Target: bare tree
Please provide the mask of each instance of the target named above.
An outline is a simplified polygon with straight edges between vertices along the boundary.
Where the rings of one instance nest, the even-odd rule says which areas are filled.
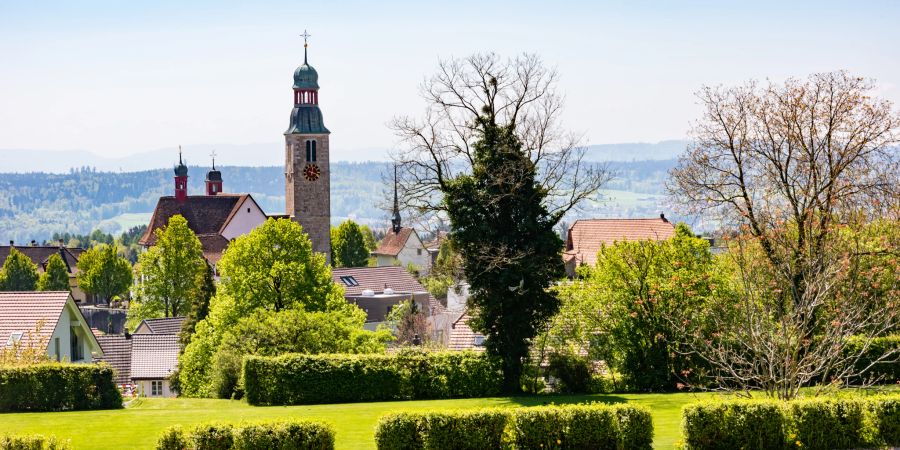
[[[559,122],[564,100],[556,91],[557,72],[544,66],[540,58],[527,54],[505,61],[495,54],[490,53],[439,62],[437,73],[423,84],[420,91],[428,106],[422,119],[398,116],[391,125],[401,139],[402,147],[392,155],[400,167],[400,198],[403,208],[424,212],[443,211],[441,189],[458,174],[470,172],[474,158],[472,145],[477,139],[475,118],[484,115],[503,125],[512,124],[532,163],[538,170],[540,183],[549,193],[549,210],[557,222],[582,201],[593,197],[601,187],[611,179],[611,173],[605,165],[584,161],[584,148],[579,146],[580,136],[564,131]]]
[[[705,112],[692,131],[693,142],[671,174],[670,193],[685,212],[706,214],[721,220],[725,228],[737,231],[738,239],[730,250],[738,269],[737,298],[709,315],[713,335],[699,336],[693,348],[717,370],[720,384],[761,389],[784,399],[795,396],[799,387],[814,381],[845,381],[860,374],[856,364],[861,354],[849,354],[843,349],[850,336],[860,336],[866,351],[872,339],[897,324],[896,283],[886,300],[875,305],[852,287],[868,252],[845,246],[841,239],[841,227],[856,229],[879,217],[897,218],[900,189],[897,138],[900,118],[889,102],[872,97],[873,82],[840,72],[813,75],[806,79],[762,86],[752,82],[737,88],[704,88],[698,95]]]

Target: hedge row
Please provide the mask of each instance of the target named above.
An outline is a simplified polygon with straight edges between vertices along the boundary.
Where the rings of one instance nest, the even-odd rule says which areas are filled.
[[[48,363],[27,366],[0,367],[0,412],[21,411],[43,411],[109,409],[122,407],[122,397],[115,385],[113,369],[105,364],[87,364]]]
[[[816,449],[842,449],[869,448],[885,446],[900,446],[900,395],[834,399],[811,399],[783,402],[772,400],[753,400],[700,403],[686,406],[683,411],[684,450],[702,450],[748,448],[783,449],[793,448]]]
[[[650,413],[645,409],[628,405],[611,405],[593,404],[587,405],[553,406],[522,408],[485,409],[468,411],[390,414],[382,417],[376,427],[375,439],[378,450],[453,449],[459,450],[497,448],[538,449],[648,449],[652,447],[653,428]]]
[[[68,441],[61,441],[52,436],[48,437],[41,435],[0,435],[0,450],[68,450],[71,448]]]
[[[187,432],[180,426],[171,427],[165,431],[158,441],[157,450],[258,450],[281,449],[328,450],[334,449],[335,432],[332,427],[324,423],[294,420],[240,425],[236,426],[225,424],[207,424],[198,426]]]
[[[900,335],[891,335],[871,340],[868,349],[863,352],[856,365],[856,371],[866,370],[863,376],[866,380],[873,380],[880,384],[894,384],[900,382],[900,339]],[[844,350],[847,355],[855,355],[861,352],[864,340],[853,338],[846,343]],[[894,352],[886,361],[874,362],[890,352]]]
[[[358,355],[336,354],[306,355],[294,354],[271,357],[250,356],[243,361],[242,376],[246,398],[251,405],[276,405],[351,402],[388,400],[481,397],[499,394],[502,380],[498,362],[482,354],[471,352],[435,352],[407,351],[391,355]]]

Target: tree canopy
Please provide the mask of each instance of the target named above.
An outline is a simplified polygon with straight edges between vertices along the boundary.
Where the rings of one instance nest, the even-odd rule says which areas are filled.
[[[77,264],[79,271],[77,278],[79,287],[86,293],[97,295],[109,304],[114,296],[125,294],[129,289],[133,281],[132,268],[126,259],[119,256],[115,245],[98,245],[82,253]]]
[[[369,230],[365,230],[355,222],[348,219],[340,224],[338,227],[332,227],[331,232],[331,239],[333,263],[335,267],[364,267],[368,264],[369,252],[367,239],[365,233]],[[371,231],[367,232],[371,235]]]
[[[65,263],[62,259],[59,254],[53,254],[48,260],[44,273],[39,277],[37,288],[41,291],[66,291],[70,290],[69,279],[69,274]]]
[[[37,266],[25,255],[14,248],[10,248],[10,252],[0,271],[0,290],[9,291],[33,291],[37,290],[37,284],[39,277]]]

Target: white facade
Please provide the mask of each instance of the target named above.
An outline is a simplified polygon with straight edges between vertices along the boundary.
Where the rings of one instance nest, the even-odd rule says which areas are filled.
[[[95,358],[103,355],[99,345],[90,329],[84,321],[73,300],[69,297],[54,330],[47,343],[47,354],[53,360],[70,362],[87,363],[93,362]],[[77,341],[75,346],[71,345],[73,338]]]
[[[427,275],[431,267],[431,256],[428,250],[423,243],[414,229],[404,244],[404,246],[396,256],[384,255],[380,254],[376,255],[376,263],[378,267],[399,265],[406,268],[410,264],[414,265],[422,276]]]
[[[229,240],[247,234],[258,226],[262,224],[267,220],[267,216],[253,199],[248,195],[239,207],[234,215],[226,225],[222,232],[222,236]]]
[[[135,380],[136,387],[138,395],[145,397],[176,397],[176,393],[172,391],[168,380],[161,379],[159,380]]]

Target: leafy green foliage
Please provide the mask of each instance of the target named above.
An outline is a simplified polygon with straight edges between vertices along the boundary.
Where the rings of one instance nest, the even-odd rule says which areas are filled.
[[[38,291],[66,291],[70,290],[69,281],[69,276],[67,268],[61,257],[55,253],[48,260],[44,273],[40,275],[37,285]]]
[[[463,262],[465,275],[473,290],[469,301],[474,315],[473,328],[486,336],[486,351],[503,360],[504,388],[506,392],[521,392],[520,378],[529,349],[529,340],[536,336],[540,327],[558,310],[559,302],[554,292],[547,289],[555,281],[563,277],[564,269],[560,254],[563,244],[553,228],[560,218],[550,215],[545,204],[547,193],[536,181],[537,168],[525,153],[515,134],[514,125],[500,126],[490,117],[480,117],[476,124],[480,138],[474,145],[474,160],[471,174],[461,175],[442,186],[447,213],[452,223],[451,239]]]
[[[0,367],[0,412],[19,411],[48,411],[71,410],[109,409],[122,407],[122,398],[114,382],[113,369],[105,364],[90,365],[86,364],[45,363],[16,367]]]
[[[188,345],[196,329],[197,324],[209,315],[210,302],[216,292],[216,285],[212,266],[206,263],[202,284],[196,298],[191,304],[190,309],[182,325],[180,338],[182,349]]]
[[[371,231],[364,230],[355,222],[348,219],[343,222],[337,227],[332,227],[331,232],[332,260],[334,267],[365,267],[368,263],[369,251],[365,233],[367,231],[371,237]]]
[[[569,393],[585,393],[589,392],[591,386],[592,376],[590,362],[585,358],[564,353],[554,353],[550,355],[548,369],[549,374],[559,380],[558,392]]]
[[[5,291],[33,291],[37,290],[37,284],[39,277],[37,266],[26,256],[14,248],[10,248],[10,252],[0,271],[0,290]]]
[[[892,446],[900,442],[900,429],[897,425],[900,414],[900,397],[875,395],[870,397],[827,398],[802,399],[787,402],[771,400],[746,400],[723,402],[705,402],[686,406],[683,411],[684,450],[750,448],[784,449],[791,448],[836,449],[877,448],[886,445]]]
[[[247,400],[252,405],[270,405],[324,403],[387,400],[474,397],[495,395],[499,392],[500,378],[496,361],[484,355],[471,352],[431,352],[405,351],[390,355],[353,355],[333,354],[311,355],[293,354],[276,357],[249,357],[244,360],[243,375]]]
[[[130,325],[135,326],[143,319],[162,317],[174,317],[186,315],[195,301],[203,301],[204,278],[207,274],[207,264],[203,256],[200,241],[189,227],[186,219],[180,215],[174,215],[169,220],[166,226],[155,231],[156,241],[154,245],[140,255],[138,261],[139,286],[134,312],[129,314]]]
[[[900,333],[868,340],[861,338],[852,338],[847,341],[843,349],[844,356],[849,358],[858,355],[862,355],[856,361],[856,371],[862,374],[862,380],[849,380],[858,382],[865,381],[870,381],[880,384],[891,384],[900,383]]]
[[[643,408],[627,405],[590,404],[586,405],[550,406],[527,408],[482,409],[458,411],[417,413],[396,413],[382,416],[376,426],[375,438],[378,450],[401,450],[435,448],[479,449],[484,448],[556,449],[651,449],[653,428],[650,412]]]
[[[53,436],[33,435],[0,435],[0,450],[69,450],[71,447],[67,441],[59,440]]]
[[[448,239],[444,239],[439,248],[438,254],[432,267],[427,276],[421,278],[420,280],[424,287],[436,298],[442,299],[447,297],[448,289],[456,284],[463,276],[463,272],[462,261],[458,253],[453,248],[452,242]]]
[[[252,423],[235,426],[227,424],[213,424],[201,425],[186,433],[181,426],[175,426],[166,430],[157,443],[157,450],[256,450],[285,449],[330,450],[334,448],[335,433],[333,427],[321,422],[294,420]]]
[[[366,314],[357,308],[351,315],[341,312],[309,312],[295,309],[277,312],[260,310],[241,320],[232,328],[225,332],[219,347],[213,358],[212,378],[214,392],[221,398],[241,397],[243,393],[239,385],[242,358],[246,355],[274,356],[286,353],[318,354],[323,353],[348,353],[359,354],[384,352],[386,342],[392,338],[388,331],[371,332],[363,329]]]
[[[411,299],[400,302],[393,306],[387,316],[386,320],[395,330],[396,342],[401,345],[412,345],[417,344],[416,340],[418,337],[418,344],[423,343],[428,335],[428,330],[427,319],[424,313],[420,311],[417,303]]]
[[[90,249],[81,254],[77,264],[79,271],[77,278],[79,287],[86,293],[97,295],[109,304],[114,296],[122,295],[128,292],[133,280],[132,268],[128,261],[118,255],[116,245],[101,245]]]

